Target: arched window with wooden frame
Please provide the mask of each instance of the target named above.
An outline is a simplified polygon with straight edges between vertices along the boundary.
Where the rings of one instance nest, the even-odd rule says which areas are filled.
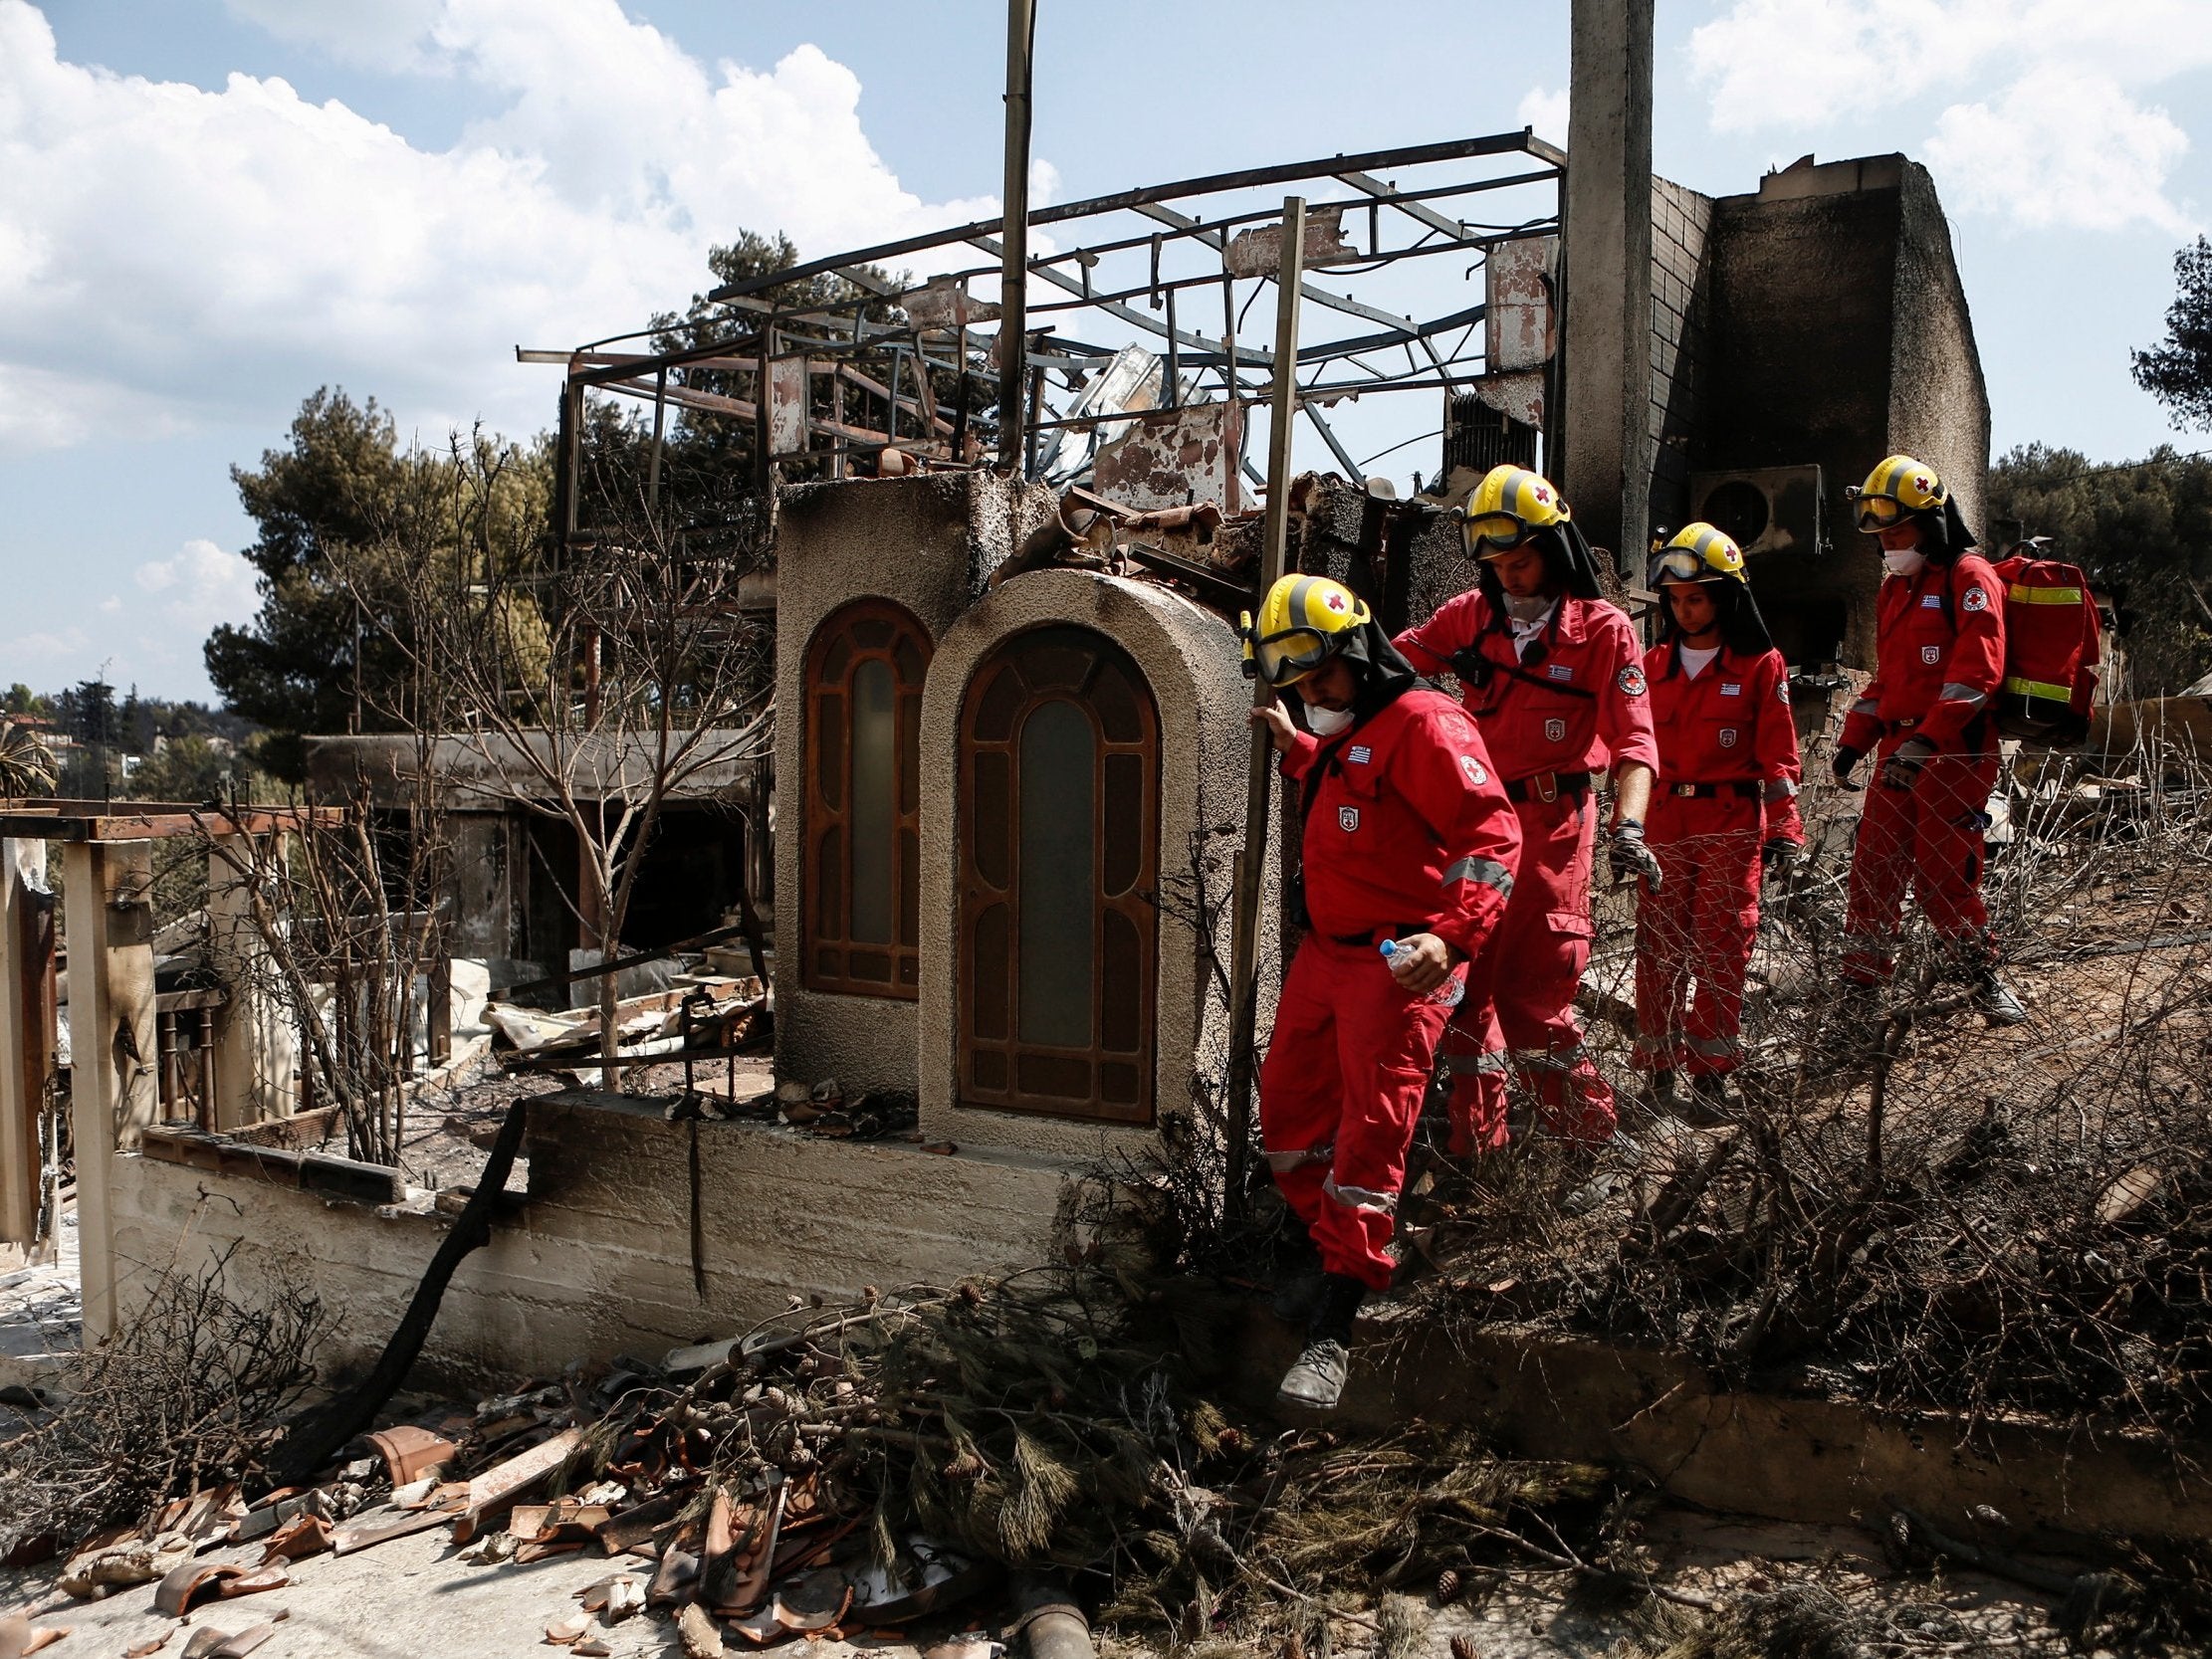
[[[1013,636],[983,662],[968,686],[959,726],[961,892],[959,957],[960,1100],[964,1105],[1114,1122],[1149,1123],[1153,1117],[1160,726],[1151,693],[1132,659],[1102,634],[1074,626],[1045,626]]]
[[[915,617],[889,601],[868,599],[845,606],[820,623],[809,645],[805,681],[805,856],[802,874],[804,935],[801,982],[811,990],[914,1000],[918,994],[919,850],[918,821],[920,704],[932,642]]]

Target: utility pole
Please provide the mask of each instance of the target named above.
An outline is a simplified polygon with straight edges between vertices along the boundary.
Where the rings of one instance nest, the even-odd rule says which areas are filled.
[[[1563,192],[1562,409],[1557,424],[1560,454],[1553,476],[1592,542],[1613,550],[1619,568],[1641,569],[1646,547],[1652,468],[1651,391],[1652,143],[1654,0],[1572,0],[1568,162]]]
[[[1027,351],[1025,293],[1027,254],[1028,180],[1031,133],[1031,85],[1036,0],[1008,0],[1001,291],[997,346],[999,385],[998,468],[1018,476],[1023,470]]]
[[[1272,802],[1273,750],[1267,727],[1255,724],[1251,731],[1244,837],[1236,862],[1232,900],[1229,1034],[1224,1109],[1228,1214],[1242,1213],[1250,1164],[1249,1120],[1254,1068],[1257,984],[1257,922],[1269,835]],[[1270,411],[1270,443],[1259,598],[1285,573],[1292,438],[1298,403],[1295,380],[1306,203],[1300,196],[1284,201],[1277,283],[1277,318]],[[1254,676],[1253,708],[1263,708],[1274,696],[1264,679]]]

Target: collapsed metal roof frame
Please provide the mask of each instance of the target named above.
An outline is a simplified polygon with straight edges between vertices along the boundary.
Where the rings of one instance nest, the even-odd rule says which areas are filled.
[[[1026,216],[1031,229],[1083,224],[1109,233],[1096,240],[1030,256],[1031,282],[1062,291],[1063,299],[1028,299],[1030,402],[1022,476],[1080,477],[1098,434],[1148,408],[1262,401],[1266,386],[1245,383],[1243,370],[1272,373],[1273,351],[1238,338],[1238,283],[1272,283],[1281,211],[1275,205],[1208,215],[1171,206],[1270,186],[1320,185],[1349,193],[1309,203],[1308,265],[1356,276],[1445,254],[1484,256],[1497,244],[1557,234],[1566,153],[1524,130],[1215,174],[1036,209]],[[976,279],[999,282],[1002,222],[994,218],[814,260],[714,290],[705,300],[751,319],[734,333],[660,353],[620,348],[675,331],[661,323],[565,351],[517,349],[519,361],[565,365],[561,427],[566,526],[571,533],[582,395],[592,389],[652,402],[655,474],[668,405],[755,423],[755,463],[824,461],[840,477],[850,456],[892,448],[953,462],[977,458],[969,427],[970,387],[996,384],[995,306],[969,295]],[[1362,473],[1321,412],[1339,397],[1388,391],[1468,391],[1490,366],[1483,303],[1424,320],[1383,309],[1323,283],[1301,282],[1303,300],[1344,319],[1347,331],[1298,346],[1299,408],[1352,478]],[[1141,372],[1137,397],[1094,408],[1083,395],[1104,382],[1096,371],[1125,350],[1075,332],[1110,318],[1160,358]],[[1551,186],[1551,211],[1516,223],[1469,222],[1453,212],[1469,199],[1512,187]],[[903,289],[871,269],[889,261],[964,245],[989,259]],[[779,302],[773,291],[827,274],[844,279],[852,296],[829,304]],[[1219,294],[1221,321],[1212,334],[1179,314],[1179,297]],[[1054,466],[1065,435],[1085,435],[1086,453],[1072,468]],[[1538,165],[1512,172],[1451,166],[1520,156]],[[692,372],[708,372],[751,398],[688,383]],[[1356,209],[1366,210],[1364,247],[1342,234]],[[1407,188],[1377,175],[1418,169],[1431,175]],[[864,352],[891,365],[881,380],[852,360]],[[830,411],[816,413],[815,380],[827,376]],[[961,387],[949,413],[938,401],[946,379]],[[904,320],[870,317],[890,304]],[[1112,227],[1116,216],[1134,216],[1142,226]]]

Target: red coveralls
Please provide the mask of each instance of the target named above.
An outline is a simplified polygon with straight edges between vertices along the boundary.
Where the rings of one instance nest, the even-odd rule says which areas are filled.
[[[1850,874],[1844,977],[1857,984],[1884,983],[1893,969],[1903,898],[1909,883],[1935,932],[1966,961],[1992,962],[1996,953],[1980,889],[1988,799],[1994,787],[1998,762],[1996,732],[1985,712],[2004,675],[2004,588],[1986,559],[1967,551],[1945,565],[1930,561],[1915,576],[1887,576],[1879,593],[1877,674],[1846,719],[1838,745],[1875,755]],[[1909,790],[1880,783],[1882,762],[1908,737],[1925,737],[1936,747]]]
[[[1310,931],[1299,945],[1283,989],[1260,1079],[1260,1121],[1267,1161],[1289,1205],[1308,1226],[1325,1270],[1385,1288],[1396,1265],[1386,1252],[1412,1136],[1434,1068],[1435,1045],[1463,989],[1465,966],[1420,997],[1401,989],[1378,948],[1382,939],[1430,932],[1466,958],[1476,956],[1492,933],[1512,888],[1520,832],[1473,724],[1444,696],[1415,688],[1326,745],[1305,733],[1281,761],[1284,775],[1304,784],[1303,877]]]
[[[1627,761],[1658,762],[1638,637],[1626,614],[1608,602],[1564,595],[1538,639],[1545,649],[1518,656],[1509,630],[1493,626],[1490,602],[1478,587],[1449,600],[1426,622],[1400,635],[1394,644],[1423,674],[1448,670],[1453,653],[1473,645],[1492,665],[1487,685],[1478,689],[1461,676],[1462,698],[1499,769],[1518,814],[1522,846],[1513,896],[1488,951],[1470,965],[1466,996],[1442,1045],[1453,1078],[1451,1151],[1502,1147],[1508,1141],[1504,1081],[1508,1060],[1537,1101],[1543,1126],[1550,1133],[1589,1143],[1609,1140],[1616,1126],[1613,1092],[1594,1068],[1570,1009],[1594,933],[1590,899],[1596,819],[1589,774]]]
[[[1800,764],[1784,660],[1773,649],[1749,658],[1725,647],[1692,679],[1671,640],[1647,652],[1644,660],[1660,757],[1646,834],[1665,873],[1660,892],[1638,894],[1636,972],[1640,1067],[1711,1075],[1732,1071],[1740,1059],[1740,1017],[1746,969],[1757,930],[1763,842],[1805,840],[1796,802]]]

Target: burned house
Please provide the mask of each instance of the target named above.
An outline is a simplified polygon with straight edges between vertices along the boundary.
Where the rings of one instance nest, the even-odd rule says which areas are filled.
[[[1801,726],[1826,722],[1821,671],[1868,664],[1877,563],[1849,532],[1842,490],[1892,447],[1923,453],[1977,507],[1989,416],[1946,229],[1925,170],[1897,156],[1793,168],[1718,200],[1640,174],[1649,221],[1609,253],[1560,238],[1565,153],[1518,132],[1198,179],[1037,210],[1056,247],[1029,257],[1026,314],[1002,317],[995,222],[830,258],[719,293],[727,334],[659,356],[595,347],[556,353],[567,432],[589,399],[618,395],[749,429],[774,505],[774,740],[705,772],[671,806],[647,900],[622,940],[587,941],[545,884],[575,858],[500,785],[459,783],[443,803],[465,848],[449,936],[500,988],[566,968],[589,943],[647,952],[713,929],[743,895],[762,919],[772,962],[775,1080],[911,1102],[910,1131],[832,1139],[786,1123],[670,1116],[667,1101],[570,1087],[531,1106],[524,1181],[454,1280],[429,1355],[452,1370],[528,1370],[730,1329],[800,1296],[1028,1265],[1086,1177],[1163,1158],[1220,1091],[1231,1040],[1227,966],[1251,744],[1233,619],[1258,590],[1272,527],[1291,566],[1343,577],[1395,628],[1419,620],[1467,581],[1449,509],[1485,466],[1510,458],[1552,469],[1634,582],[1647,525],[1707,516],[1745,541],[1755,587],[1802,681]],[[111,1095],[79,1082],[72,1104],[82,1187],[107,1205],[84,1242],[126,1308],[133,1264],[166,1259],[185,1230],[248,1276],[306,1273],[347,1312],[340,1356],[357,1357],[392,1327],[448,1217],[396,1174],[323,1154],[296,1096],[268,1099],[192,1133],[119,1132]],[[49,1060],[34,1020],[0,1023],[0,1153],[18,1185]],[[867,286],[847,309],[763,297],[798,277],[926,260],[945,273],[899,296]],[[1355,456],[1404,428],[1394,408],[1444,428],[1414,492],[1369,481]],[[1624,485],[1577,478],[1567,410],[1626,410]],[[346,738],[320,747],[320,776],[390,795],[406,740]],[[1303,476],[1266,498],[1270,377],[1289,375]],[[1294,254],[1299,305],[1286,361],[1248,314]],[[1635,290],[1648,351],[1610,354],[1577,330]],[[976,413],[1005,383],[1000,335],[1023,342],[1019,425],[987,427]],[[1244,950],[1264,983],[1275,959],[1271,897]],[[128,941],[99,947],[142,1000]],[[1281,831],[1250,886],[1270,892]],[[1306,202],[1286,249],[1284,195]],[[78,1054],[113,1046],[88,1025]]]

